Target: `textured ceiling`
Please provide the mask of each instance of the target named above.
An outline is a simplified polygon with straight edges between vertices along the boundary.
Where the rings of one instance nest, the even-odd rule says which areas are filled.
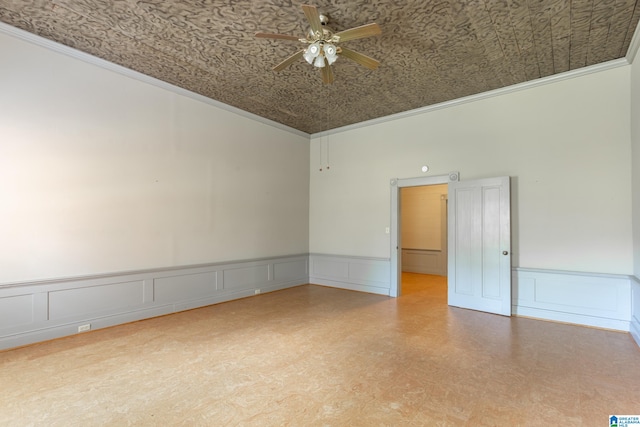
[[[295,1],[143,0],[38,0],[32,1],[0,0],[0,21],[241,109],[309,133],[314,133],[495,89],[619,58],[625,56],[640,16],[640,0],[450,0],[428,1],[376,0],[365,2],[342,0]],[[370,70],[342,57],[334,65],[335,83],[323,86],[319,71],[301,60],[277,74],[270,69],[303,46],[296,41],[257,39],[253,35],[259,31],[305,36],[308,26],[301,7],[305,3],[314,5],[330,19],[328,27],[338,31],[373,22],[381,26],[383,35],[347,42],[343,45],[382,61],[378,70]]]

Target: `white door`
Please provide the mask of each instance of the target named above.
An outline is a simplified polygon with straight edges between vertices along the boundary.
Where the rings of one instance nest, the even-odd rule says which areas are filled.
[[[477,180],[449,182],[449,203],[448,207],[449,237],[448,289],[448,305],[511,316],[511,310],[510,186],[509,176]]]

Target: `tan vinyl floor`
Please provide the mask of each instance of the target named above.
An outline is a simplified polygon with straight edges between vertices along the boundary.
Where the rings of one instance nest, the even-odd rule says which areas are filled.
[[[250,426],[608,426],[609,414],[640,414],[640,350],[629,334],[515,317],[511,318],[447,307],[445,278],[408,274],[403,279],[403,296],[397,299],[381,296],[309,285],[43,343],[0,353],[0,426]]]

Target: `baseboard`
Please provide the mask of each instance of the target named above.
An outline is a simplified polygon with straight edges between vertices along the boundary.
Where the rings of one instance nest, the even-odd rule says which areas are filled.
[[[1,286],[0,291],[0,349],[7,349],[78,333],[78,326],[90,324],[92,330],[186,310],[301,285],[308,283],[308,254],[292,256],[175,268],[122,273],[89,277],[62,279]]]
[[[389,259],[369,258],[337,255],[311,254],[309,258],[309,283],[315,284],[384,295],[389,295],[390,289],[390,263]]]
[[[630,322],[621,320],[601,318],[570,313],[560,312],[549,310],[534,309],[526,307],[513,307],[513,315],[523,317],[527,317],[535,319],[565,323],[619,331],[628,332],[630,327]]]
[[[361,285],[338,281],[334,281],[325,279],[317,280],[319,279],[310,279],[310,284],[330,287],[361,292],[368,293],[383,295],[388,296],[389,292],[388,288],[383,288],[372,286]]]
[[[557,321],[629,332],[631,327],[631,306],[630,302],[631,280],[629,276],[620,275],[574,272],[536,269],[515,268],[512,272],[512,314],[547,320]]]

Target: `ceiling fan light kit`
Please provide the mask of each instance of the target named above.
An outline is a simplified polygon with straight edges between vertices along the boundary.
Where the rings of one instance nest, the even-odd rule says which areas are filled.
[[[323,82],[327,84],[332,83],[334,79],[332,71],[330,67],[340,55],[352,60],[357,63],[370,69],[376,69],[380,63],[376,60],[365,55],[337,45],[338,43],[381,34],[381,30],[376,22],[334,33],[324,26],[328,23],[328,16],[320,14],[315,6],[302,5],[303,11],[310,25],[310,29],[307,38],[299,38],[290,35],[269,33],[257,33],[255,37],[295,41],[310,44],[306,48],[293,54],[280,63],[273,67],[274,71],[279,71],[290,65],[301,57],[308,63],[321,70]]]
[[[324,44],[323,48],[323,52],[326,59],[329,65],[331,65],[336,61],[337,57],[337,47],[332,44]]]
[[[318,68],[321,68],[325,66],[325,60],[331,66],[336,60],[338,51],[335,45],[327,43],[314,42],[304,51],[303,56],[306,61]]]

